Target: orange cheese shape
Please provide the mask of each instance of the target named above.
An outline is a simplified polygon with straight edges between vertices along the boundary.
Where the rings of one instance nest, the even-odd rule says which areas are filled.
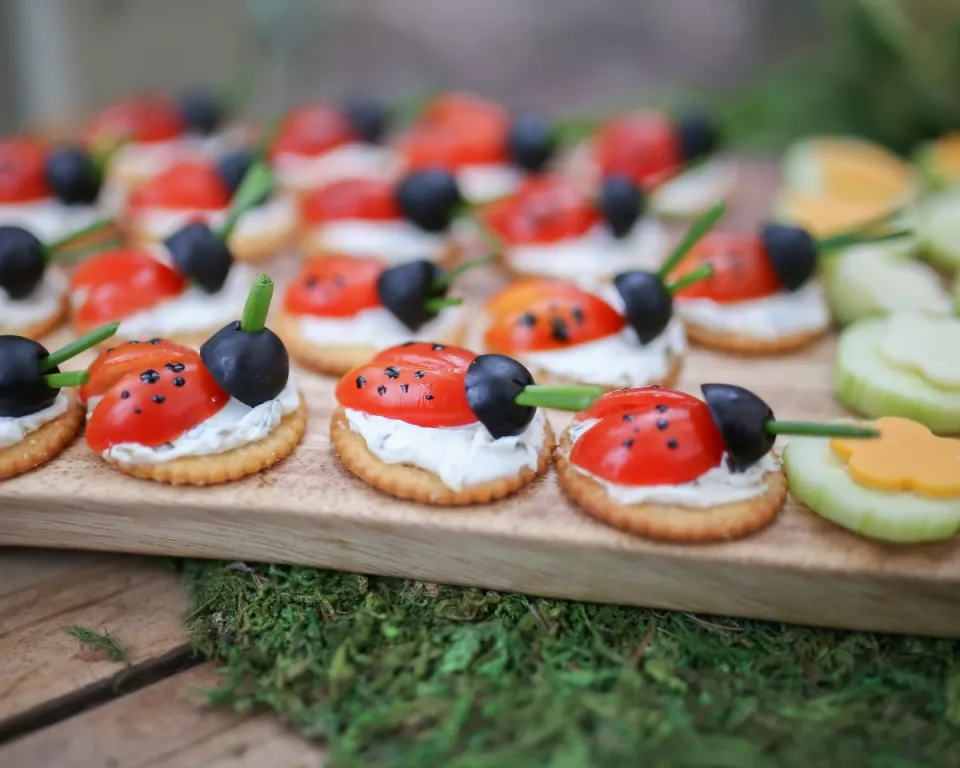
[[[911,491],[924,496],[947,498],[960,496],[960,440],[935,436],[928,428],[911,420],[895,417],[883,417],[875,422],[882,435],[874,440],[834,439],[830,442],[833,453],[846,464],[847,472],[854,481],[863,486],[883,491]]]

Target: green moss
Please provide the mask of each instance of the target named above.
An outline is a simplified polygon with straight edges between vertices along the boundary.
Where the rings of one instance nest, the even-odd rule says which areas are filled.
[[[123,644],[116,638],[110,635],[105,629],[100,633],[92,629],[78,625],[71,625],[62,628],[65,632],[75,638],[92,651],[104,653],[111,662],[122,662],[129,665],[129,656]]]
[[[557,766],[658,765],[705,766],[890,766],[951,765],[960,739],[960,649],[956,642],[835,632],[611,606],[581,604],[292,567],[189,563],[185,573],[194,604],[186,620],[198,648],[223,662],[223,684],[209,695],[212,703],[242,710],[269,709],[308,736],[328,740],[335,765]]]

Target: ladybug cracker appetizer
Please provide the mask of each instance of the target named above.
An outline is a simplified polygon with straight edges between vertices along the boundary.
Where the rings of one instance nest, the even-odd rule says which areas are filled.
[[[643,195],[633,183],[623,177],[612,177],[604,181],[599,197],[593,199],[560,177],[543,175],[527,178],[515,193],[486,207],[478,216],[479,223],[500,243],[504,266],[515,275],[555,277],[588,281],[605,280],[628,269],[653,267],[661,261],[667,244],[666,231],[658,221],[643,215],[645,203]]]
[[[116,331],[116,324],[109,324],[53,353],[35,341],[16,335],[0,335],[0,480],[10,478],[32,470],[56,456],[70,443],[82,427],[84,410],[76,398],[66,393],[63,389],[82,385],[89,375],[84,371],[60,372],[61,364],[107,338]]]
[[[680,543],[704,543],[738,538],[763,528],[776,518],[787,496],[787,483],[778,458],[771,452],[777,434],[799,434],[861,438],[877,437],[877,431],[850,426],[776,421],[770,408],[753,393],[733,385],[703,384],[703,400],[679,391],[656,388],[627,389],[610,392],[578,414],[560,440],[557,465],[561,487],[589,514],[617,528],[654,539]]]
[[[708,264],[713,268],[712,277],[677,293],[677,314],[686,322],[688,337],[696,343],[724,351],[750,355],[776,354],[795,351],[809,345],[826,333],[830,325],[830,314],[824,291],[814,278],[821,255],[852,245],[882,241],[903,236],[903,232],[875,235],[858,230],[817,241],[804,229],[786,224],[769,223],[762,226],[758,234],[740,233],[716,233],[703,239],[678,271],[678,276]]]
[[[411,342],[385,350],[344,376],[336,387],[338,406],[332,417],[331,434],[333,448],[347,469],[375,488],[396,497],[439,506],[459,506],[490,501],[517,491],[547,469],[554,445],[553,432],[538,405],[576,410],[597,396],[597,387],[539,387],[524,366],[503,355],[479,355],[462,348],[427,342]]]
[[[288,286],[278,326],[294,358],[303,365],[321,373],[340,375],[373,356],[381,349],[412,339],[429,339],[451,344],[459,342],[465,333],[460,298],[447,298],[446,294],[455,278],[467,270],[490,260],[486,259],[466,262],[448,273],[427,260],[412,261],[388,267],[376,259],[362,259],[334,255],[307,263],[298,277]]]
[[[232,153],[217,163],[206,160],[179,161],[142,185],[130,195],[124,216],[125,226],[134,244],[149,245],[161,243],[180,229],[192,223],[201,222],[214,229],[224,226],[230,213],[231,200],[255,156],[250,153]],[[274,257],[290,243],[298,227],[297,207],[292,198],[284,195],[271,195],[241,214],[227,243],[238,261],[260,261]],[[250,160],[245,167],[235,168],[244,159]]]
[[[17,226],[0,226],[0,332],[35,338],[39,338],[55,329],[69,312],[68,276],[58,267],[50,264],[70,245],[112,225],[111,221],[105,220],[68,235],[55,242],[44,243],[32,232]]]
[[[611,286],[598,293],[568,281],[544,278],[528,278],[512,284],[489,300],[484,309],[485,324],[479,346],[486,351],[512,355],[529,367],[537,377],[553,381],[595,384],[608,388],[668,385],[677,379],[687,347],[683,324],[673,313],[673,294],[682,288],[709,277],[712,268],[706,266],[688,274],[683,280],[667,285],[666,278],[693,245],[726,211],[722,202],[693,226],[658,274],[634,269],[616,276]]]
[[[118,319],[122,323],[118,337],[125,339],[166,337],[197,346],[218,327],[241,312],[254,274],[248,266],[235,264],[232,252],[226,243],[243,214],[262,200],[272,187],[272,178],[264,164],[255,164],[233,198],[227,221],[217,233],[204,223],[189,224],[167,238],[161,246],[117,249],[98,254],[82,262],[71,275],[70,290],[74,326],[83,329],[107,319]]]
[[[100,165],[94,156],[75,146],[51,146],[37,139],[22,137],[0,138],[0,225],[22,226],[46,241],[58,240],[75,231],[84,229],[104,218],[107,206],[101,193],[102,177]]]
[[[291,377],[287,352],[281,340],[264,325],[274,286],[269,277],[260,274],[251,291],[240,321],[227,324],[203,344],[198,353],[160,340],[129,342],[107,351],[91,368],[91,377],[83,393],[89,408],[86,436],[88,446],[120,471],[138,477],[171,484],[210,485],[232,481],[260,471],[285,458],[299,443],[306,429],[306,406]]]
[[[366,101],[355,101],[339,106],[319,104],[305,104],[293,110],[281,121],[268,146],[271,165],[282,188],[299,193],[342,179],[363,178],[391,178],[398,172],[394,152],[381,144],[390,117],[388,107]]]
[[[332,253],[363,258],[376,258],[388,264],[395,264],[415,259],[425,259],[444,265],[452,264],[458,256],[456,217],[462,208],[463,201],[453,175],[441,169],[412,173],[397,181],[381,179],[348,179],[336,181],[307,194],[301,200],[300,217],[307,232],[303,247],[307,257],[322,256]]]
[[[716,126],[705,115],[691,114],[676,120],[661,112],[640,110],[613,117],[600,125],[592,138],[575,147],[569,153],[565,165],[568,176],[585,189],[596,190],[604,177],[617,176],[629,179],[649,196],[651,209],[661,216],[684,218],[699,215],[719,199],[728,199],[736,187],[737,167],[734,161],[717,153],[719,141]]]

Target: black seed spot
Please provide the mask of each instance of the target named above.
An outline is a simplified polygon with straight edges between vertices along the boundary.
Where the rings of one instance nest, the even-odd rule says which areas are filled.
[[[305,281],[305,285],[308,289],[312,289],[316,287],[318,283],[317,277],[313,276],[309,276]]]
[[[165,402],[165,396],[161,395],[155,395],[151,398],[154,403],[161,404]]]
[[[417,343],[417,342],[413,340],[405,342],[400,346],[405,347],[409,347]]]
[[[137,340],[132,340],[127,343],[131,344],[137,344],[141,343]]]
[[[160,380],[160,374],[156,370],[150,369],[143,372],[140,376],[141,381],[152,384]]]
[[[124,399],[128,399],[130,396],[130,392],[124,389],[121,393],[121,398]]]
[[[178,362],[169,362],[164,365],[166,369],[177,373],[182,372],[185,368],[185,364]]]
[[[434,351],[439,351],[444,349],[446,347],[442,344],[433,344],[430,348]]]
[[[623,447],[629,449],[634,445],[634,441],[631,437],[622,442]]]
[[[565,321],[559,318],[551,318],[551,333],[554,339],[561,342],[565,342],[569,340],[569,334],[568,327]]]
[[[356,385],[358,389],[362,389],[366,382],[365,377],[359,374],[356,378]]]
[[[420,379],[424,378],[425,374],[425,372],[421,370],[419,370],[414,373],[414,378],[419,379]]]
[[[434,395],[430,394],[428,394],[425,396],[425,400],[432,400],[434,399]]]
[[[185,378],[178,376],[173,379],[173,384],[177,387],[183,387],[185,384]]]
[[[109,354],[113,352],[115,348],[111,347],[106,350],[107,352],[107,354]]]
[[[529,313],[524,313],[519,320],[519,324],[527,327],[531,327],[535,326],[536,322],[536,318],[533,314]]]
[[[666,444],[669,449],[674,449],[678,448],[678,443],[676,439],[672,438],[668,440]]]
[[[139,407],[135,407],[134,409],[134,413],[137,415],[139,415],[143,412],[142,411]]]
[[[661,387],[661,385],[655,384],[656,385],[652,385],[648,388],[655,389],[660,389]]]
[[[571,314],[574,320],[578,325],[582,325],[585,321],[585,316],[583,310],[579,307],[573,307]]]
[[[380,385],[377,389],[377,391],[378,395],[382,396],[386,393],[387,389],[388,388],[384,385]]]
[[[636,417],[632,414],[626,414],[622,417],[623,421],[627,422],[631,421]]]
[[[409,388],[408,384],[405,383],[400,385],[400,388],[403,393],[407,393]]]
[[[662,413],[667,411],[669,410],[668,406],[663,404],[660,404],[655,407],[657,411]]]
[[[399,369],[394,366],[390,366],[384,369],[384,373],[387,377],[391,379],[395,379],[399,377],[400,373]]]
[[[162,341],[163,340],[159,338],[155,338],[148,341],[148,344],[155,345],[159,345]]]
[[[666,430],[669,426],[669,422],[665,419],[659,419],[656,424],[658,430]]]

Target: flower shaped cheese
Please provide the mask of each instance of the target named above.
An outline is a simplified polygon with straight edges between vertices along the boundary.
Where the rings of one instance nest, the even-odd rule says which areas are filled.
[[[960,440],[937,437],[926,427],[916,422],[896,417],[884,417],[875,422],[882,436],[872,440],[831,439],[831,447],[835,455],[847,465],[847,472],[854,481],[863,486],[885,491],[912,491],[920,495],[943,498],[960,496]]]
[[[916,314],[899,314],[891,317],[881,345],[881,352],[891,363],[917,372],[932,384],[947,389],[960,389],[960,357],[957,353],[960,348],[960,321],[952,318],[939,318]]]

